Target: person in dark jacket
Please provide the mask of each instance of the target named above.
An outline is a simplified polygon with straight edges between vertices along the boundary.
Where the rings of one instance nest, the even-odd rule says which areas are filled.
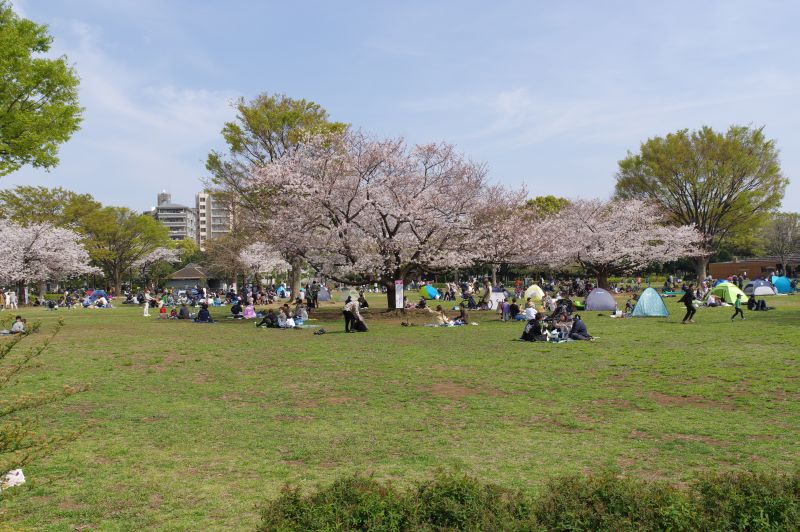
[[[188,308],[186,304],[187,303],[182,303],[178,313],[178,319],[190,319],[191,316]]]
[[[540,318],[540,314],[536,313],[534,317],[527,322],[520,339],[524,341],[545,341],[547,338],[543,335]]]
[[[573,340],[590,340],[591,336],[589,335],[588,330],[585,324],[581,319],[580,315],[576,314],[574,318],[573,325],[570,333],[569,338]]]
[[[213,322],[213,320],[208,309],[208,304],[203,304],[194,321],[196,322],[211,323]]]
[[[683,324],[690,323],[694,323],[694,320],[692,319],[696,312],[696,308],[694,306],[694,301],[695,297],[694,290],[694,285],[690,284],[686,289],[684,294],[680,301],[685,304],[686,309],[686,313],[682,321]]]

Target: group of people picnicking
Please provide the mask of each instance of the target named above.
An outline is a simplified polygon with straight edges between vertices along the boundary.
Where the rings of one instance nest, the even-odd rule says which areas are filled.
[[[476,278],[462,283],[446,282],[436,299],[440,301],[456,301],[460,290],[461,304],[453,307],[457,314],[450,316],[440,303],[433,308],[423,296],[416,305],[404,297],[404,307],[425,310],[432,315],[433,321],[425,325],[451,327],[471,324],[469,311],[489,309],[493,293],[502,292],[503,296],[496,301],[496,311],[501,322],[516,321],[526,322],[520,340],[559,342],[575,340],[593,340],[576,309],[582,303],[573,301],[590,293],[594,287],[590,281],[576,277],[568,280],[540,279],[544,294],[535,300],[529,296],[522,305],[523,286],[520,280],[515,281],[511,291],[501,284],[493,285],[488,278],[481,280]],[[257,311],[255,306],[273,303],[279,298],[291,296],[285,285],[262,287],[248,285],[239,290],[212,291],[201,287],[183,291],[171,289],[151,292],[148,288],[135,295],[128,291],[124,304],[137,303],[143,305],[143,315],[148,318],[150,309],[157,309],[157,318],[168,320],[189,320],[199,323],[214,323],[210,308],[230,305],[230,319],[257,320],[256,327],[287,329],[303,327],[313,310],[319,306],[318,295],[325,285],[315,280],[301,288],[300,294],[289,303],[285,303],[276,310]],[[686,311],[682,323],[693,323],[698,307],[733,306],[735,311],[731,319],[745,319],[741,294],[729,305],[711,291],[714,281],[710,276],[696,284],[683,282],[669,274],[665,281],[661,297],[682,296],[678,301],[685,305]],[[358,296],[348,296],[342,309],[345,332],[366,332],[368,328],[361,311],[370,307],[364,292],[374,290],[368,286],[358,291]],[[111,308],[113,296],[100,291],[85,290],[83,294],[66,292],[59,300],[47,300],[49,308],[81,306],[85,307]],[[16,292],[0,290],[0,309],[15,309],[19,306]],[[650,283],[649,277],[636,277],[615,287],[615,292],[630,291]],[[764,300],[750,297],[746,306],[751,311],[770,309]],[[7,335],[24,331],[24,320],[19,315]],[[632,313],[638,296],[634,294],[626,302],[625,315]],[[740,288],[744,285],[744,276],[734,276],[727,280]],[[374,291],[382,291],[376,284]]]

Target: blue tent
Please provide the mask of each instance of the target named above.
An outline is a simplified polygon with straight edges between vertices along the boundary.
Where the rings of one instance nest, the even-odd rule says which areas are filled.
[[[631,314],[632,317],[668,317],[669,313],[667,308],[658,292],[654,288],[650,287],[642,292]]]
[[[106,297],[104,298],[108,299],[108,297],[107,293],[103,290],[95,290],[88,297],[89,302],[93,303],[98,299],[101,297]]]
[[[437,299],[439,297],[439,293],[437,289],[431,285],[425,285],[420,288],[420,294],[422,298],[429,300]]]
[[[723,279],[719,279],[715,281],[713,285],[715,287],[720,284],[727,282],[728,282],[727,280]]]
[[[791,282],[789,278],[784,276],[772,276],[771,281],[777,292],[783,294],[791,292]]]

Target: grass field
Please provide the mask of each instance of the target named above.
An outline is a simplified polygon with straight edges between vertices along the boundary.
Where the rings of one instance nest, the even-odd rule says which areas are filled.
[[[596,341],[555,345],[515,342],[523,326],[498,322],[495,313],[474,314],[480,325],[457,328],[400,327],[400,319],[370,319],[370,333],[344,335],[336,304],[320,323],[332,332],[316,337],[311,330],[257,330],[251,322],[227,320],[207,325],[142,318],[140,309],[23,311],[28,320],[42,320],[44,331],[25,341],[40,342],[59,316],[66,317],[66,326],[37,365],[26,372],[17,388],[21,392],[85,383],[90,390],[39,410],[46,426],[60,431],[91,423],[91,428],[78,440],[25,468],[28,483],[0,496],[0,528],[23,529],[252,529],[258,518],[257,506],[289,482],[310,487],[356,471],[401,484],[430,475],[438,468],[467,473],[508,486],[536,491],[552,476],[611,469],[621,474],[682,483],[698,472],[712,469],[795,470],[800,466],[800,296],[767,298],[777,311],[747,314],[747,321],[730,323],[731,308],[700,310],[693,325],[680,325],[680,305],[670,300],[671,318],[613,320],[588,311],[582,314]]]

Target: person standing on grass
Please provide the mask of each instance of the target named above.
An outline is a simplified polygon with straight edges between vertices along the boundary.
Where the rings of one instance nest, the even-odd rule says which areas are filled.
[[[345,323],[345,332],[347,333],[351,332],[351,327],[357,319],[356,316],[360,319],[359,310],[358,312],[359,306],[358,301],[354,301],[352,297],[348,296],[342,311]]]
[[[149,309],[151,298],[149,291],[149,289],[146,289],[144,293],[144,298],[143,317],[149,317]]]
[[[683,324],[690,323],[694,323],[693,317],[696,313],[696,309],[694,305],[694,284],[689,284],[686,288],[683,296],[680,302],[684,303],[686,307],[687,311],[682,321]]]
[[[734,304],[735,310],[734,314],[731,318],[731,322],[732,320],[733,322],[737,315],[741,316],[742,321],[743,320],[745,319],[742,308],[741,303],[741,294],[737,294],[735,303]]]

